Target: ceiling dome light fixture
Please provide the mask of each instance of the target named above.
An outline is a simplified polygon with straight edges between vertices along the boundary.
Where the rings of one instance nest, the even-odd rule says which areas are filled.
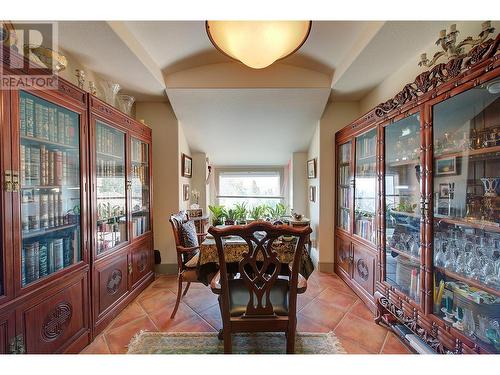
[[[290,55],[299,49],[305,42],[310,32],[312,21],[206,21],[206,31],[213,45],[220,51],[230,57],[237,60],[250,67],[256,69],[261,69],[270,65],[276,61],[284,58]]]

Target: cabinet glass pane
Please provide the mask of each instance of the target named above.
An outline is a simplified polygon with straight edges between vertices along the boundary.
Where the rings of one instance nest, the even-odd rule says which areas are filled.
[[[21,265],[22,285],[24,286],[69,266],[81,260],[80,221],[80,162],[79,115],[62,107],[25,92],[20,92],[19,108],[20,128],[20,164],[19,179],[20,183],[22,247]]]
[[[375,243],[376,236],[375,223],[376,201],[376,186],[377,182],[376,169],[376,128],[367,133],[356,138],[355,158],[356,162],[356,166],[354,184],[355,188],[354,193],[354,204],[355,214],[354,233],[370,242]]]
[[[149,199],[150,195],[149,162],[149,145],[132,137],[132,187],[131,192],[132,206],[132,235],[136,237],[150,230],[149,218],[150,204]]]
[[[108,251],[127,240],[126,184],[125,151],[125,133],[119,131],[103,123],[97,121],[96,128],[96,171],[97,227],[97,252],[98,254]]]
[[[419,209],[420,193],[420,162],[419,158],[420,142],[420,122],[418,113],[385,127],[385,138],[384,142],[385,154],[385,278],[388,283],[418,302],[420,298],[420,213]]]
[[[350,231],[350,206],[351,192],[350,187],[352,175],[351,170],[351,142],[347,142],[347,143],[340,145],[338,154],[339,158],[338,167],[338,216],[337,221],[339,227],[347,231]]]
[[[446,323],[452,325],[483,345],[489,345],[492,350],[500,351],[500,199],[498,195],[500,191],[500,94],[488,89],[489,83],[462,93],[433,107],[434,176],[433,180],[434,208],[434,242],[433,246],[434,266],[434,313],[442,317]]]

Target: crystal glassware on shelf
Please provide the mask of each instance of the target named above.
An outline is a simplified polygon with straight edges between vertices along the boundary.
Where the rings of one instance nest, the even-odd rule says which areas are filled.
[[[456,240],[451,240],[447,249],[445,257],[444,268],[445,268],[449,270],[454,270],[455,268],[456,259],[457,251]]]
[[[130,116],[131,115],[132,107],[135,101],[135,97],[128,95],[124,94],[120,94],[119,96],[118,94],[118,103],[121,110],[125,113]]]
[[[116,83],[109,81],[101,81],[100,84],[102,88],[103,93],[105,102],[115,107],[116,107],[116,101],[117,95],[121,87],[118,83]]]
[[[469,336],[473,336],[475,332],[476,328],[476,327],[473,314],[471,310],[466,308],[464,310],[464,316],[463,320],[464,332]]]

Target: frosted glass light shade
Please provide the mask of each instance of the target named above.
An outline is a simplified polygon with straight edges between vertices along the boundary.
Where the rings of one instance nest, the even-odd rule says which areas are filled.
[[[291,54],[301,47],[307,38],[309,34],[311,26],[311,21],[207,21],[206,24],[207,33],[214,46],[227,55],[254,69],[262,69],[283,58]]]

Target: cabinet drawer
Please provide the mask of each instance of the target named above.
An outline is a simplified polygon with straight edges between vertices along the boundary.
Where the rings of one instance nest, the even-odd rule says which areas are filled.
[[[97,297],[95,302],[96,304],[97,316],[101,316],[107,309],[121,299],[128,292],[128,271],[129,273],[127,253],[123,253],[117,256],[110,262],[104,262],[96,266],[96,275],[97,285],[94,287],[97,288]]]
[[[55,353],[63,351],[65,348],[89,329],[88,316],[88,294],[87,277],[86,274],[82,277],[77,279],[76,281],[70,282],[60,290],[54,293],[50,291],[40,298],[25,307],[20,308],[20,319],[18,320],[23,326],[23,333],[25,340],[25,345],[26,353]]]
[[[358,245],[353,245],[353,258],[352,269],[353,278],[368,294],[372,295],[374,294],[375,276],[375,270],[376,258],[374,254],[368,250]]]
[[[352,278],[352,261],[351,246],[351,242],[347,240],[342,239],[339,237],[337,237],[336,261],[339,269],[346,273],[349,278]]]
[[[148,274],[152,271],[152,264],[153,260],[152,253],[153,253],[152,246],[152,239],[148,239],[139,244],[131,251],[132,271],[132,288],[140,281]]]

